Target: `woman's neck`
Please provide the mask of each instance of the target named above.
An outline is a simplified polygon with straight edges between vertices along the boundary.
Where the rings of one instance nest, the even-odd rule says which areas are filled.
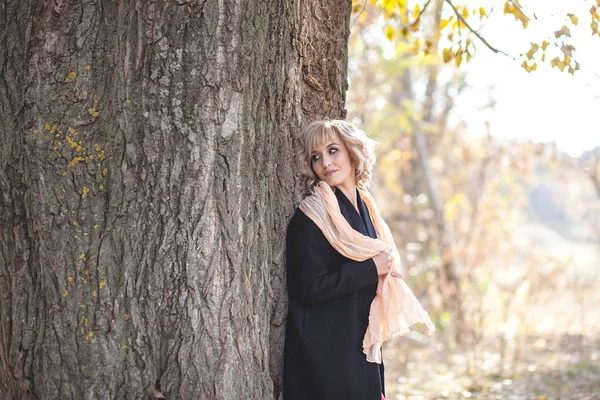
[[[350,201],[353,204],[354,208],[358,210],[356,189],[357,185],[353,182],[345,182],[336,186],[337,189],[342,191],[342,192]]]

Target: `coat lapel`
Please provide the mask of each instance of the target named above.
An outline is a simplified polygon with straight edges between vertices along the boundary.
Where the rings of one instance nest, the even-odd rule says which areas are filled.
[[[377,238],[377,235],[369,213],[367,208],[362,199],[357,189],[357,195],[358,205],[363,222],[366,228],[367,234],[372,238]]]

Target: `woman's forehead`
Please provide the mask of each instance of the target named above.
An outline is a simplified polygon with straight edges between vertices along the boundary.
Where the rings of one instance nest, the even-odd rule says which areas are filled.
[[[313,136],[311,141],[309,144],[309,151],[311,152],[318,148],[326,146],[333,142],[340,143],[340,139],[338,134],[332,129],[322,129]]]

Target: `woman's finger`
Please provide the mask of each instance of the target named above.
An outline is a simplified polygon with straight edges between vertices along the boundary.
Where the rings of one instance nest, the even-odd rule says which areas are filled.
[[[392,274],[393,277],[398,278],[402,278],[403,276],[403,274],[399,272],[393,271]]]

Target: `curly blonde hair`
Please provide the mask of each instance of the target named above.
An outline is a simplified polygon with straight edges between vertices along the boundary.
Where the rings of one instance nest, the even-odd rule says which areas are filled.
[[[356,183],[361,181],[368,186],[371,181],[372,169],[376,161],[375,148],[378,143],[372,139],[362,130],[349,122],[342,120],[319,120],[311,123],[303,129],[296,139],[295,147],[296,165],[307,191],[318,182],[318,178],[314,172],[311,165],[311,153],[314,147],[327,141],[338,137],[346,147],[349,152],[351,162],[355,169]]]

